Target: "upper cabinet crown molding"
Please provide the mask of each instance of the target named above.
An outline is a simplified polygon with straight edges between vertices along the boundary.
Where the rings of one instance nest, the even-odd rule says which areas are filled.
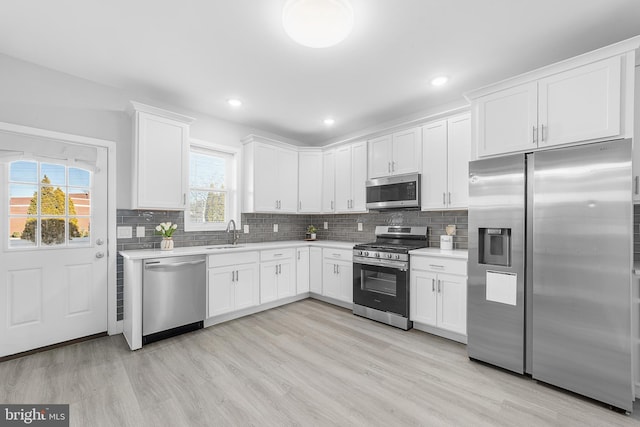
[[[482,87],[463,94],[466,99],[471,102],[480,97],[509,88],[538,80],[549,76],[555,74],[602,60],[617,56],[640,49],[640,36],[636,36],[629,39],[607,46],[555,63],[512,77]],[[640,56],[637,56],[636,61],[640,60]]]

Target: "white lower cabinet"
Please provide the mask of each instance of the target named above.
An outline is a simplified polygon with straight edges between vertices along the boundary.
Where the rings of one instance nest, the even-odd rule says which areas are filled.
[[[322,295],[328,297],[349,303],[353,303],[353,276],[352,251],[326,248],[323,251],[322,288]]]
[[[302,248],[296,248],[296,294],[299,294],[309,292],[310,288],[310,247],[304,247]]]
[[[260,304],[295,295],[295,276],[294,249],[281,249],[260,251]]]
[[[417,256],[412,254],[410,277],[410,319],[436,329],[428,331],[436,333],[438,329],[451,332],[466,337],[466,293],[467,289],[466,260],[439,257]]]
[[[208,302],[207,317],[212,317],[260,304],[259,301],[258,252],[249,252],[232,256],[231,254],[210,255],[208,261]]]
[[[309,280],[310,292],[318,294],[322,294],[322,268],[323,270],[322,261],[323,263],[322,254],[322,248],[312,247],[311,246],[309,254]]]

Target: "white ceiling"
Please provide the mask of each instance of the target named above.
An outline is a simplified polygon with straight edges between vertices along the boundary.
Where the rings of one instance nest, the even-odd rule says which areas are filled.
[[[356,14],[356,27],[342,44],[326,49],[307,49],[289,40],[281,26],[281,0],[4,0],[0,5],[0,53],[111,86],[158,101],[272,132],[305,144],[320,145],[339,136],[462,99],[463,92],[640,34],[640,0],[351,0]],[[430,87],[429,80],[440,73],[450,76],[450,84],[440,88]],[[234,111],[224,102],[231,96],[244,100],[243,108]],[[329,129],[321,121],[331,115],[337,123]]]

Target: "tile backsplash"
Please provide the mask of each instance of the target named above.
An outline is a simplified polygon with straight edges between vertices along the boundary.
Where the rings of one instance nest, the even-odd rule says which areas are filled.
[[[305,238],[306,228],[310,223],[318,228],[317,236],[318,240],[330,240],[356,242],[369,242],[375,240],[375,225],[413,225],[428,226],[429,246],[439,248],[440,236],[445,234],[445,227],[450,224],[456,224],[457,231],[454,241],[454,248],[466,249],[468,242],[467,210],[458,211],[435,211],[431,212],[413,211],[397,211],[350,214],[297,215],[289,214],[242,214],[240,229],[245,225],[249,225],[249,234],[239,233],[238,243],[253,243],[273,241],[301,240]],[[145,237],[119,238],[117,242],[117,251],[128,250],[159,248],[161,237],[155,234],[155,227],[160,223],[169,221],[179,225],[173,236],[175,247],[198,246],[230,243],[230,235],[224,231],[196,232],[184,232],[184,213],[180,211],[155,211],[117,210],[117,226],[131,226],[135,237],[136,228],[140,226],[145,227]],[[118,302],[117,306],[118,320],[123,318],[123,263],[122,256],[117,257],[117,288]],[[273,231],[273,224],[278,224],[278,232]],[[362,231],[358,231],[358,223],[362,223]],[[328,229],[322,228],[326,221]]]

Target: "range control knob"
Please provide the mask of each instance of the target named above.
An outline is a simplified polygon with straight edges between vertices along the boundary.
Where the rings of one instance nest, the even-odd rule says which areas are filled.
[[[376,252],[375,254],[374,254],[376,258],[379,258],[380,256],[380,254]]]
[[[369,252],[367,251],[365,251],[363,252],[364,256],[369,256]]]
[[[398,254],[396,254],[395,257],[396,260],[399,260],[400,259],[400,255]]]
[[[390,259],[392,258],[392,254],[386,254],[386,257]]]

